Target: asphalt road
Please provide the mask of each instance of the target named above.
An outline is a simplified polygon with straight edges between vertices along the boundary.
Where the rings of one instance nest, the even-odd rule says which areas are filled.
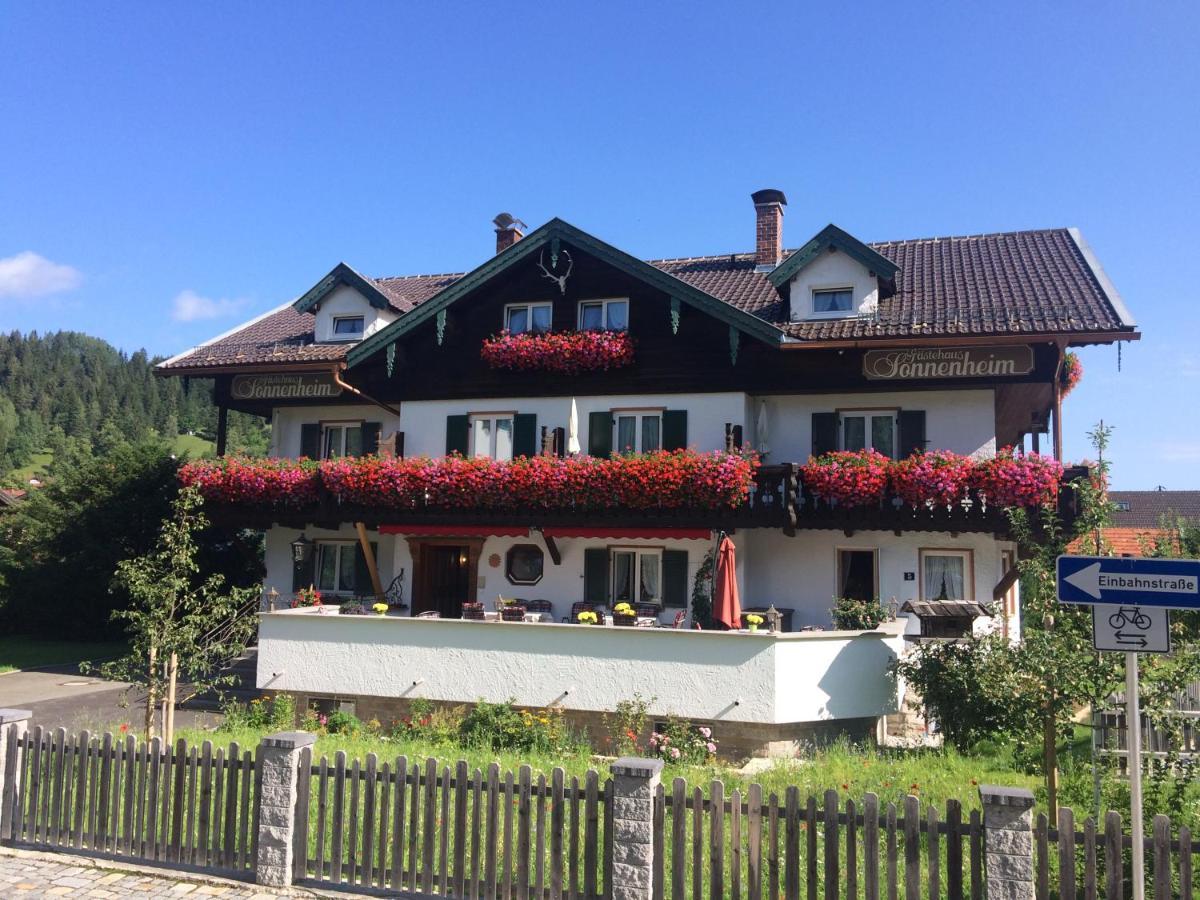
[[[15,672],[0,675],[0,708],[32,710],[34,723],[51,728],[63,727],[70,731],[89,730],[93,732],[115,731],[124,723],[135,729],[139,728],[144,716],[144,693],[126,684],[80,675],[74,666],[48,669]],[[177,728],[195,725],[212,725],[219,721],[219,715],[177,709],[175,721]]]

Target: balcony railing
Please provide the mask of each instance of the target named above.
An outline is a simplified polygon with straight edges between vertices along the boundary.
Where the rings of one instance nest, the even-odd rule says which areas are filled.
[[[728,486],[697,492],[709,501],[695,506],[681,501],[680,484],[675,484],[664,505],[655,505],[653,479],[644,488],[635,505],[600,505],[594,497],[573,503],[571,482],[554,488],[563,492],[564,502],[547,503],[545,484],[530,488],[529,502],[522,502],[519,490],[514,501],[496,509],[494,488],[467,479],[471,489],[456,492],[448,505],[445,485],[422,492],[406,489],[404,503],[397,504],[393,486],[374,489],[371,482],[355,484],[353,491],[345,489],[346,480],[323,475],[314,462],[268,461],[257,463],[266,474],[251,485],[255,490],[214,489],[210,482],[187,475],[206,493],[208,515],[216,521],[248,527],[319,525],[333,527],[345,522],[362,522],[372,528],[384,525],[562,526],[569,525],[664,527],[717,529],[772,528],[791,534],[807,529],[918,531],[1009,533],[1008,511],[975,487],[967,488],[949,504],[903,502],[889,486],[879,498],[868,503],[838,504],[821,499],[804,482],[800,464],[790,463],[757,466],[744,474],[746,490],[739,490],[740,502],[714,502],[713,497],[730,497]],[[1068,527],[1077,515],[1075,490],[1058,490],[1058,512]],[[1064,470],[1062,484],[1088,477],[1085,466]],[[712,469],[700,469],[700,477],[708,477]],[[371,502],[373,489],[380,502]],[[619,489],[633,490],[628,483]]]

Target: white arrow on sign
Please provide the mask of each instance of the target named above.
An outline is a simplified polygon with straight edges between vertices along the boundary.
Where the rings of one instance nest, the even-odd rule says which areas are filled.
[[[1165,576],[1159,575],[1127,575],[1101,571],[1102,563],[1097,562],[1065,577],[1065,582],[1083,591],[1095,599],[1100,599],[1102,594],[1115,592],[1180,594],[1185,593],[1195,593],[1197,589],[1197,581],[1194,576],[1180,575]]]

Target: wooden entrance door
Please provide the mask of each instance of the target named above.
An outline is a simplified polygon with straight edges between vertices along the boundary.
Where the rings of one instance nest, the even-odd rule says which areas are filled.
[[[415,568],[414,581],[413,614],[431,611],[439,612],[442,618],[461,618],[463,603],[476,597],[476,574],[480,547],[469,543],[458,543],[450,541],[429,541],[418,544],[414,549]]]

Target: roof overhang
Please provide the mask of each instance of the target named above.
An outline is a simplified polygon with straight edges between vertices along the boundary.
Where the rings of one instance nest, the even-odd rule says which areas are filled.
[[[1068,346],[1081,346],[1140,340],[1142,334],[1135,330],[1125,331],[1061,333],[1045,333],[981,335],[976,334],[960,335],[935,334],[906,336],[902,337],[885,335],[873,338],[858,338],[838,340],[808,340],[786,336],[780,347],[786,350],[869,349],[891,347],[972,346],[998,346],[1019,344],[1062,343]]]
[[[554,218],[456,281],[413,310],[358,344],[347,355],[348,367],[354,367],[441,312],[497,275],[548,247],[554,252],[563,243],[583,251],[682,302],[699,309],[745,334],[773,346],[778,346],[784,338],[780,329],[709,294],[642,260],[636,258],[558,218]]]

